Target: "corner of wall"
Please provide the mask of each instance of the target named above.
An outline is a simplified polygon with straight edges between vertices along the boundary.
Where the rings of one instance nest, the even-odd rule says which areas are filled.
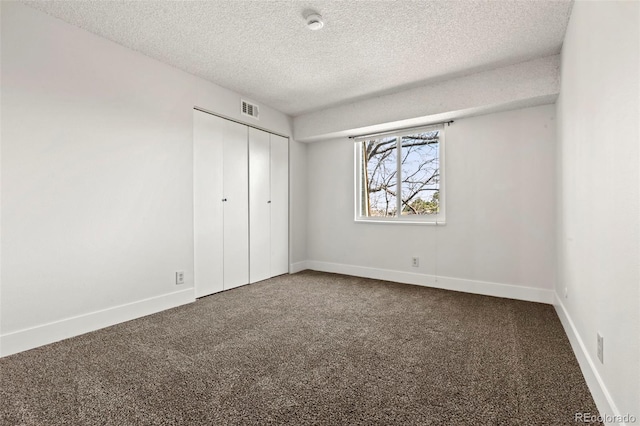
[[[290,140],[290,216],[291,220],[290,229],[290,272],[294,274],[296,267],[295,265],[307,259],[307,235],[308,217],[307,183],[308,179],[307,172],[307,144],[297,141],[292,137]]]

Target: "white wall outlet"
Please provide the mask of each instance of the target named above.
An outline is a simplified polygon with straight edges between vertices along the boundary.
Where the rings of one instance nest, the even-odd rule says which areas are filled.
[[[567,299],[568,297],[568,288],[566,287],[564,287],[564,298]]]
[[[419,265],[419,258],[417,257],[412,257],[412,267],[418,267]]]
[[[177,271],[176,274],[176,285],[179,285],[184,284],[184,278],[185,272],[183,271]]]
[[[597,356],[601,363],[604,364],[603,355],[604,338],[598,333],[597,334]]]

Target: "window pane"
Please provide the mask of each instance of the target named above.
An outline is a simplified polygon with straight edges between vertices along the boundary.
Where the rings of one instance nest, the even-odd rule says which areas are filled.
[[[402,215],[424,215],[437,214],[439,210],[439,185],[440,181],[439,164],[439,131],[431,131],[402,137],[401,144],[401,179]]]
[[[361,187],[363,189],[361,209],[362,216],[383,217],[396,216],[397,208],[397,141],[396,137],[362,141],[362,156],[363,162],[362,166]]]

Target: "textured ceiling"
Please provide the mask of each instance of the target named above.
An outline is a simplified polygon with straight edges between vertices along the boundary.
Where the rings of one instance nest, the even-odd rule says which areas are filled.
[[[294,116],[311,111],[409,88],[430,82],[559,53],[571,9],[571,1],[452,1],[237,1],[182,2],[174,1],[24,1],[29,5],[77,26],[242,94],[248,98]],[[319,12],[325,19],[325,28],[316,32],[306,29],[304,17],[311,10]]]

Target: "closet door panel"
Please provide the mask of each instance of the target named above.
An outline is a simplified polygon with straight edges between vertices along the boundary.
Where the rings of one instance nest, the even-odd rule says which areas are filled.
[[[274,276],[288,273],[289,269],[289,163],[288,154],[289,150],[287,138],[271,134],[271,221],[270,225],[271,229],[271,276]]]
[[[193,146],[194,182],[194,271],[195,293],[196,297],[202,297],[223,290],[223,207],[220,201],[223,195],[223,184],[222,161],[223,147],[221,142],[225,124],[225,120],[215,116],[194,110],[194,142]]]
[[[254,283],[271,277],[270,268],[270,215],[270,134],[261,130],[249,128],[249,179],[250,243],[250,282]]]
[[[248,186],[248,127],[225,119],[225,131],[223,139],[223,185],[224,195],[220,201],[223,205],[224,211],[224,227],[223,231],[224,249],[224,289],[228,289],[249,283],[249,257]]]

